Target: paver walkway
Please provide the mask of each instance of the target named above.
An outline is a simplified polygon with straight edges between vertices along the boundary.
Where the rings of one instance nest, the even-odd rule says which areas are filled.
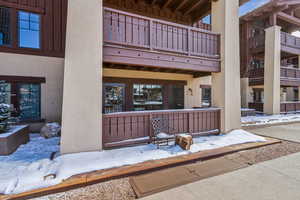
[[[143,198],[143,200],[183,200],[181,199],[190,200],[197,200],[201,199],[210,200],[251,200],[255,199],[264,200],[293,200],[300,199],[300,153],[296,153],[288,156],[254,165],[250,167],[242,169],[229,173],[189,184],[173,189],[169,190],[150,196]]]
[[[255,134],[257,134],[272,137],[280,139],[287,140],[300,143],[300,123],[296,123],[294,124],[284,125],[274,126],[263,128],[261,128],[250,130],[249,131]]]
[[[265,162],[242,169],[233,172],[203,180],[182,186],[146,197],[142,200],[179,200],[183,199],[188,200],[197,200],[201,199],[210,200],[251,200],[255,199],[264,200],[291,200],[300,199],[300,153],[296,153],[288,156]],[[250,130],[250,132],[258,134],[296,142],[300,142],[300,123],[295,124],[275,126]]]

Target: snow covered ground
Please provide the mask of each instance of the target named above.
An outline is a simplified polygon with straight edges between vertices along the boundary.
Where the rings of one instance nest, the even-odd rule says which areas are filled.
[[[242,117],[242,126],[247,126],[271,124],[273,124],[285,122],[300,122],[300,114],[286,114],[284,115],[262,115],[252,116]]]
[[[266,140],[263,137],[257,136],[242,130],[237,130],[225,135],[200,137],[194,139],[194,143],[189,151],[184,151],[178,146],[171,145],[157,149],[155,145],[150,144],[98,152],[93,152],[63,155],[56,158],[52,161],[49,160],[51,152],[59,151],[59,138],[52,138],[47,140],[42,138],[37,135],[31,135],[31,142],[22,146],[13,154],[9,156],[0,156],[0,193],[7,194],[18,193],[34,189],[46,187],[57,184],[74,175],[91,171],[105,169],[138,163],[151,160],[165,158],[193,153],[205,150],[213,149],[232,145],[253,142],[262,142]],[[44,180],[44,177],[53,173],[57,175],[55,179],[48,179]]]

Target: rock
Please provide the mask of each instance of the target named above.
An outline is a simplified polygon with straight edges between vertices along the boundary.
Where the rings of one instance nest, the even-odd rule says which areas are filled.
[[[58,123],[54,122],[55,123],[48,123],[43,126],[40,132],[40,135],[45,138],[49,138],[56,137],[60,136],[61,127]]]

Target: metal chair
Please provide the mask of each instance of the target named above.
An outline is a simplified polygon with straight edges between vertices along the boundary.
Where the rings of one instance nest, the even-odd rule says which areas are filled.
[[[158,148],[163,145],[169,145],[169,141],[172,140],[174,140],[175,136],[175,135],[169,133],[170,129],[169,122],[167,119],[159,118],[151,118],[151,122],[153,130],[153,134],[151,137],[151,139],[152,143],[157,145],[157,149]]]

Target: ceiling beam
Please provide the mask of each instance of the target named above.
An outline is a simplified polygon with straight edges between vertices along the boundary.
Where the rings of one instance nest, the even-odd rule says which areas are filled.
[[[161,7],[163,8],[167,8],[169,5],[173,0],[167,0],[166,3]]]
[[[184,15],[187,15],[195,9],[202,3],[203,3],[203,0],[200,0],[193,5],[192,4],[192,8],[191,6],[185,13],[184,11]]]
[[[277,15],[279,19],[283,20],[289,23],[293,24],[297,26],[300,26],[300,19],[287,14],[283,12],[279,12]]]
[[[187,0],[182,0],[180,4],[175,8],[175,11],[179,10],[189,1]]]
[[[154,5],[157,1],[158,0],[153,0],[151,4]]]

